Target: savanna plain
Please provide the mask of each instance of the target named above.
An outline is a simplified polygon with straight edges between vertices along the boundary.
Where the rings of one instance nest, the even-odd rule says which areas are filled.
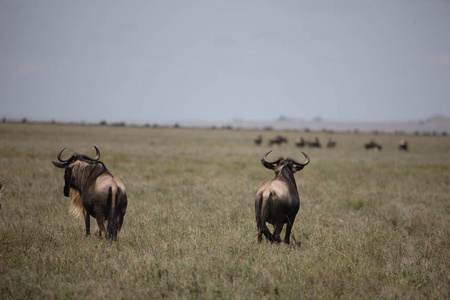
[[[0,299],[105,299],[208,299],[213,298],[236,299],[331,299],[450,299],[450,136],[408,136],[336,133],[337,145],[335,149],[295,148],[294,139],[301,136],[317,135],[324,144],[331,134],[320,133],[164,128],[19,124],[1,123],[0,128],[0,179],[3,184],[0,217]],[[119,242],[109,242],[96,236],[98,230],[95,220],[91,219],[92,236],[85,237],[83,220],[69,215],[69,198],[63,196],[63,171],[54,167],[51,162],[62,148],[95,156],[94,144],[99,148],[102,160],[112,174],[123,178],[127,189],[128,206]],[[304,162],[300,149],[310,155],[311,163],[295,175],[302,205],[293,226],[290,245],[258,243],[254,212],[254,194],[263,181],[273,178],[273,172],[263,167],[260,161],[262,154],[271,149],[275,150],[267,157],[289,156]],[[289,144],[269,147],[267,140],[277,134],[282,134],[289,138]],[[362,145],[373,138],[384,146],[382,151],[366,151]],[[410,152],[400,152],[397,145],[400,138],[408,139]],[[264,139],[262,146],[254,145],[253,140],[260,133]]]

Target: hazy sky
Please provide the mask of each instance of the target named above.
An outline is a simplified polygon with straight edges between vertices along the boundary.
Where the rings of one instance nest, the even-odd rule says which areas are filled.
[[[23,1],[0,0],[0,117],[40,120],[83,121],[167,122],[188,120],[227,121],[237,118],[248,120],[271,120],[283,115],[296,118],[312,119],[316,116],[332,120],[397,120],[424,119],[434,114],[450,115],[450,0],[366,1],[300,1]]]

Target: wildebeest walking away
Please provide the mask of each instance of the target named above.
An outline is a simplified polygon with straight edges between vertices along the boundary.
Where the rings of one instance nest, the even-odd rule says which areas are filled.
[[[280,238],[280,234],[285,223],[287,227],[284,242],[290,244],[290,235],[295,218],[300,206],[300,200],[294,175],[294,173],[303,169],[310,161],[308,155],[302,152],[307,160],[305,163],[300,163],[289,157],[287,158],[280,157],[274,161],[267,161],[266,157],[272,150],[263,155],[261,160],[262,164],[267,168],[275,171],[275,178],[271,180],[264,182],[257,192],[255,199],[255,212],[258,231],[258,241],[261,242],[263,233],[270,242],[281,242]],[[272,235],[266,225],[266,221],[274,226],[274,231]]]
[[[382,145],[372,140],[369,142],[364,144],[365,149],[368,150],[372,150],[370,149],[377,151],[381,151],[382,149]]]
[[[72,203],[78,212],[84,214],[86,229],[86,235],[90,235],[90,216],[96,218],[99,228],[101,237],[105,237],[109,240],[117,240],[119,232],[122,226],[127,204],[127,199],[125,187],[122,180],[109,172],[103,162],[99,161],[100,155],[98,148],[94,146],[96,153],[96,157],[92,158],[83,154],[72,153],[65,159],[60,158],[65,148],[63,148],[57,156],[58,162],[52,162],[56,167],[65,169],[64,181],[65,179],[64,195],[71,198]],[[108,220],[107,228],[105,228],[105,221]]]
[[[405,140],[403,139],[399,141],[399,150],[404,150],[402,151],[408,152],[408,142]]]
[[[300,138],[296,139],[295,145],[298,147],[304,147],[305,145],[305,141],[303,137],[298,137]]]
[[[330,137],[328,141],[327,146],[328,148],[332,148],[336,147],[337,142],[335,138],[331,137]]]
[[[308,147],[315,148],[321,148],[321,144],[319,138],[317,137],[309,137],[307,141],[307,143]]]
[[[263,139],[262,135],[258,135],[254,140],[255,145],[259,145],[261,144]]]
[[[281,135],[277,135],[276,137],[269,139],[269,145],[271,146],[275,144],[280,145],[282,145],[284,143],[288,143],[288,139],[285,137]]]

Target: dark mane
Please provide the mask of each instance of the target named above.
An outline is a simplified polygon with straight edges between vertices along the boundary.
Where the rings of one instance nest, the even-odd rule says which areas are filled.
[[[111,174],[103,162],[99,161],[88,161],[86,160],[84,161],[90,164],[95,165],[92,170],[89,177],[91,180],[95,180],[96,179],[103,174],[106,174],[104,173],[111,175]]]
[[[288,165],[284,165],[281,170],[280,175],[284,177],[287,182],[291,182],[295,188],[295,190],[297,190],[297,186],[296,183],[295,178],[292,173],[287,166]]]

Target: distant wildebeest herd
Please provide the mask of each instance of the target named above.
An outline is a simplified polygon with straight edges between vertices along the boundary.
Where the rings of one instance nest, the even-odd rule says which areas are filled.
[[[309,137],[306,141],[303,137],[299,137],[295,142],[296,146],[301,148],[307,146],[313,148],[321,148],[321,144],[320,141],[318,137]],[[289,140],[285,137],[281,135],[277,135],[277,136],[269,139],[269,146],[287,144]],[[336,146],[337,142],[332,136],[328,141],[327,146],[328,148],[332,148]],[[263,140],[262,136],[260,135],[256,137],[254,141],[256,145],[261,145]]]
[[[100,151],[95,145],[96,157],[91,157],[84,154],[70,153],[64,160],[61,156],[66,148],[62,149],[57,155],[58,161],[52,161],[53,165],[65,170],[63,194],[71,199],[72,214],[80,216],[84,215],[86,236],[90,235],[90,216],[94,217],[98,223],[100,237],[105,237],[109,240],[118,240],[118,236],[122,226],[127,206],[126,190],[122,179],[111,174],[100,159]],[[271,180],[265,181],[257,191],[255,199],[255,216],[258,233],[257,241],[261,242],[263,234],[271,242],[281,243],[280,235],[285,223],[287,225],[284,243],[289,244],[292,227],[300,205],[300,200],[294,175],[298,171],[302,170],[310,161],[309,155],[301,151],[306,158],[306,162],[301,163],[290,157],[285,158],[280,157],[273,161],[268,161],[267,156],[272,150],[264,154],[261,160],[263,166],[275,172],[275,177]],[[297,147],[321,148],[321,144],[318,137],[311,137],[305,140],[301,137],[294,142]],[[269,145],[280,145],[289,142],[286,137],[279,135],[269,140]],[[382,150],[382,146],[373,140],[363,145],[367,149]],[[332,137],[328,139],[327,148],[335,148],[338,142]],[[399,144],[399,150],[408,151],[408,143],[402,139]],[[256,145],[260,145],[263,140],[261,135],[254,140]],[[267,228],[266,223],[272,224],[274,228],[273,234]]]
[[[295,146],[300,148],[304,147],[317,148],[321,148],[321,144],[319,138],[310,136],[306,141],[303,137],[296,138],[295,142]],[[282,135],[278,135],[269,139],[268,143],[270,146],[277,145],[288,144],[288,139]],[[382,145],[372,140],[364,144],[365,149],[369,150],[382,151]],[[327,144],[327,148],[335,148],[337,145],[337,140],[333,137],[329,137]],[[408,151],[408,142],[403,139],[399,141],[399,150]],[[258,135],[254,140],[255,145],[260,145],[263,143],[263,139],[262,135]]]

